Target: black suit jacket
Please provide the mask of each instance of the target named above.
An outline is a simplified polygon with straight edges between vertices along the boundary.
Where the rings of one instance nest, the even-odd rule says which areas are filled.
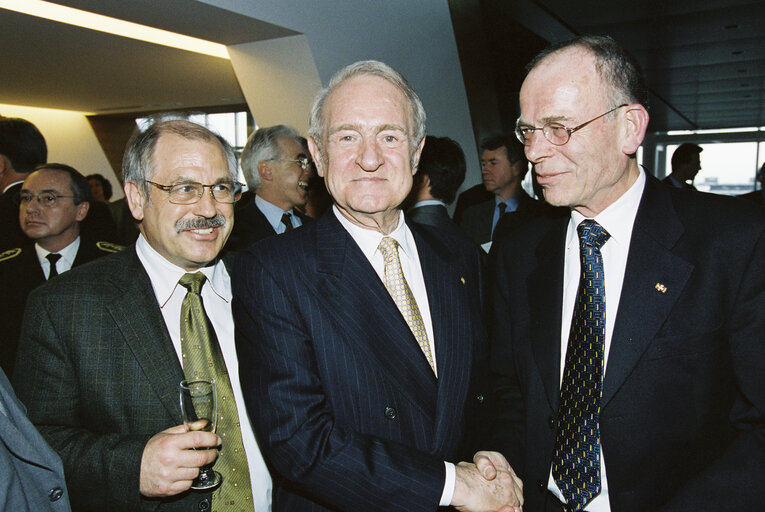
[[[666,187],[654,178],[648,177],[633,229],[625,275],[604,381],[600,418],[601,440],[607,471],[611,509],[617,511],[761,510],[765,500],[765,320],[765,216],[756,206],[731,198]],[[497,425],[497,443],[526,483],[524,511],[543,510],[554,442],[560,380],[562,284],[567,219],[537,219],[498,242],[493,315],[492,368],[496,372],[501,418]]]
[[[476,243],[481,245],[492,240],[492,224],[494,212],[496,206],[494,198],[481,203],[467,207],[463,212],[460,226],[465,233]],[[516,215],[535,215],[540,209],[540,203],[528,195],[525,191],[521,190],[518,197],[518,207],[515,211],[507,213],[502,217]]]
[[[276,232],[268,221],[266,217],[258,207],[254,199],[243,204],[240,202],[235,210],[234,223],[234,227],[230,236],[225,246],[225,251],[241,251],[249,245],[270,236],[276,236]],[[312,221],[312,219],[296,209],[292,209],[301,221],[303,225]]]
[[[3,330],[0,346],[0,364],[7,375],[12,375],[26,300],[31,291],[45,282],[45,276],[37,256],[34,244],[27,239],[24,246],[12,249],[0,254],[0,318],[0,324]],[[72,268],[82,265],[102,256],[116,252],[121,247],[102,242],[96,243],[81,237],[80,244]]]
[[[112,512],[145,510],[197,512],[210,508],[209,494],[191,491],[165,501],[143,499],[139,493],[140,464],[145,445],[152,436],[165,429],[182,423],[178,402],[178,385],[184,376],[148,277],[133,247],[62,274],[32,292],[28,298],[14,382],[17,393],[28,408],[30,418],[50,444],[62,456],[72,506],[75,511]]]
[[[12,186],[4,193],[0,194],[0,253],[8,249],[18,247],[28,242],[28,239],[20,227],[19,216],[19,198],[22,182]]]
[[[407,218],[416,223],[433,226],[439,229],[448,231],[462,236],[466,236],[460,229],[454,221],[450,218],[446,207],[440,204],[435,204],[410,208],[406,213]]]
[[[444,460],[456,461],[475,448],[465,446],[466,418],[479,420],[483,397],[478,379],[485,377],[485,335],[480,316],[481,280],[478,249],[468,241],[428,227],[410,225],[416,241],[432,314],[439,379],[435,376],[398,309],[366,257],[330,210],[315,223],[251,247],[240,255],[235,268],[233,307],[242,389],[263,452],[283,480],[274,497],[274,511],[344,510],[349,511],[435,511],[445,484]]]

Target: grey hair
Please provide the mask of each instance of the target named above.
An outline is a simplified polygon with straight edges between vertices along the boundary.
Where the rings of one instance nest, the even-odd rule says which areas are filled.
[[[128,142],[123,159],[122,170],[124,182],[132,182],[140,187],[148,201],[149,195],[149,184],[145,182],[153,177],[155,171],[153,158],[156,145],[161,135],[166,133],[178,135],[186,139],[201,141],[218,145],[225,154],[229,174],[232,181],[238,181],[238,169],[236,157],[233,149],[225,139],[205,127],[187,120],[175,119],[166,121],[157,121],[150,125],[142,132],[136,132]]]
[[[638,103],[648,108],[648,87],[638,61],[610,36],[585,35],[557,43],[545,49],[527,65],[527,72],[531,71],[547,57],[562,50],[574,47],[580,47],[593,54],[596,60],[596,68],[603,83],[608,86],[607,97],[614,107],[624,103]]]
[[[414,133],[409,134],[412,138],[413,143],[411,147],[412,157],[420,142],[425,135],[426,125],[426,114],[420,98],[402,75],[386,64],[373,60],[367,60],[357,62],[347,66],[336,73],[331,79],[328,85],[317,93],[312,106],[308,133],[314,140],[320,151],[324,150],[324,142],[327,130],[324,109],[327,98],[343,82],[356,76],[369,75],[377,76],[386,80],[398,88],[408,100],[410,106]]]
[[[286,138],[295,140],[301,147],[305,146],[302,138],[294,128],[284,125],[276,125],[269,127],[259,128],[250,135],[242,151],[241,158],[241,165],[249,190],[257,190],[260,185],[261,180],[258,170],[258,164],[262,161],[274,160],[280,158],[279,139]]]

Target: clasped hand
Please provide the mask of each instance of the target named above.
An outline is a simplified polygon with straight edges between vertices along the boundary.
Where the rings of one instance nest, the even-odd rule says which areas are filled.
[[[455,489],[451,505],[461,512],[521,512],[523,503],[523,485],[503,455],[497,452],[481,451],[474,456],[474,463],[461,462],[455,466],[456,474]]]

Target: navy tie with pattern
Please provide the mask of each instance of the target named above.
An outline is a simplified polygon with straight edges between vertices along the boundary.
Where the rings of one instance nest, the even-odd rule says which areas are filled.
[[[566,355],[564,371],[560,394],[555,445],[552,466],[552,474],[558,487],[568,503],[567,510],[580,511],[601,491],[599,418],[603,378],[605,325],[606,317],[603,263],[600,249],[610,237],[607,231],[594,220],[586,219],[577,228],[580,244],[581,273]]]
[[[281,222],[285,227],[285,232],[293,230],[293,225],[291,219],[291,215],[288,213],[283,213],[281,220]]]

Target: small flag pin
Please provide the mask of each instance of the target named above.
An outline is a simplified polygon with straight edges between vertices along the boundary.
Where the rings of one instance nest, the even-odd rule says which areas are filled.
[[[667,288],[664,284],[660,283],[656,283],[655,288],[658,291],[662,293],[666,293],[667,289]]]
[[[460,277],[460,280],[463,285],[465,284],[465,280],[464,277]]]

